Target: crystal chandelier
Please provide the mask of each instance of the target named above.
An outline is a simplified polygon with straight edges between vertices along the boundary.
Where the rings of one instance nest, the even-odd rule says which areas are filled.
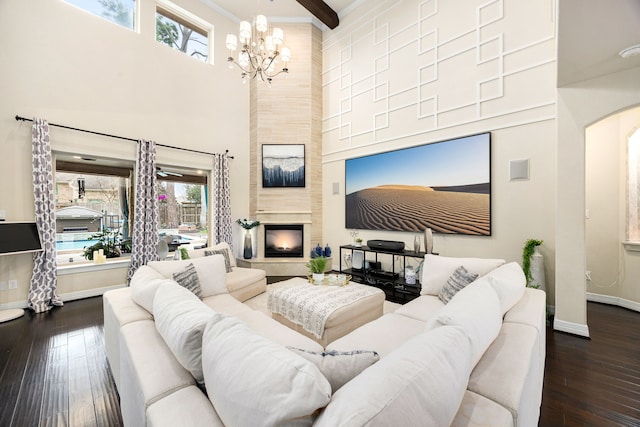
[[[284,47],[280,48],[283,42],[283,29],[275,27],[268,35],[269,26],[265,15],[257,15],[253,26],[247,21],[240,22],[238,38],[233,34],[226,34],[226,46],[229,50],[228,64],[231,69],[234,63],[239,66],[244,84],[249,79],[257,77],[271,85],[272,78],[282,73],[288,73],[287,65],[291,56],[290,48]],[[237,61],[234,57],[234,53],[238,47],[238,39],[241,43],[240,50]]]

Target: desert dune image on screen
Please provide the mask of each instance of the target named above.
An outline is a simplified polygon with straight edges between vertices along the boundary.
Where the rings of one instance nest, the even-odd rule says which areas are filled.
[[[491,236],[490,199],[491,188],[490,177],[490,132],[477,135],[346,160],[345,164],[346,206],[346,228],[357,229],[421,232],[428,228],[440,233]]]

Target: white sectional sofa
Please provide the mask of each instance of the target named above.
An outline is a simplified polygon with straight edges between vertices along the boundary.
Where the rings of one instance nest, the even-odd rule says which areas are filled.
[[[140,267],[129,287],[111,291],[104,294],[105,336],[108,357],[119,392],[124,426],[240,426],[287,425],[348,426],[373,425],[434,426],[537,426],[540,410],[545,353],[545,292],[524,287],[524,276],[518,264],[495,260],[426,256],[422,277],[423,295],[398,309],[358,328],[323,349],[318,343],[288,328],[263,313],[254,311],[240,301],[250,293],[233,294],[222,255]],[[460,265],[479,276],[444,304],[437,296]],[[168,278],[192,262],[202,288],[202,300]],[[333,375],[341,376],[346,384],[332,391]]]

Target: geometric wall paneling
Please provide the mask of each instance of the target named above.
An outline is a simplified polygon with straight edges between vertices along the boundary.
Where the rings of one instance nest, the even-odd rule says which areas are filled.
[[[323,35],[323,154],[328,155],[395,140],[414,141],[418,135],[488,119],[501,118],[506,126],[513,122],[546,120],[555,104],[554,87],[536,86],[535,81],[547,81],[555,66],[555,0],[539,2],[522,2],[518,0],[468,0],[462,9],[459,3],[433,0],[382,0],[373,7],[368,5],[342,19],[340,27]]]

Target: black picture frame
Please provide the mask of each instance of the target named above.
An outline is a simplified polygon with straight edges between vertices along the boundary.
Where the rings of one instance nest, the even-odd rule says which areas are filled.
[[[352,229],[379,230],[422,233],[429,227],[435,233],[486,236],[492,236],[491,203],[491,132],[478,134],[345,160],[345,228]]]
[[[262,144],[262,184],[263,188],[296,188],[305,187],[305,144]]]

